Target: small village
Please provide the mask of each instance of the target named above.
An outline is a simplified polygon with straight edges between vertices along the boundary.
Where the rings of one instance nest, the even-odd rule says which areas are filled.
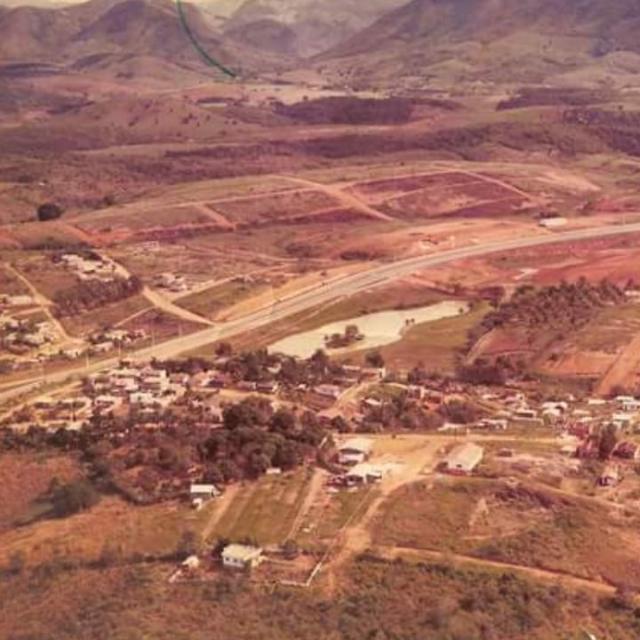
[[[636,466],[640,456],[640,400],[628,394],[605,399],[563,393],[547,396],[516,382],[503,388],[471,384],[414,371],[404,378],[387,369],[375,353],[367,366],[336,363],[320,351],[307,361],[264,352],[235,354],[223,344],[217,357],[163,362],[122,359],[119,366],[86,376],[79,383],[28,402],[4,417],[2,424],[3,441],[14,446],[52,444],[92,451],[90,467],[136,505],[178,500],[187,514],[228,499],[230,488],[262,476],[287,476],[300,467],[314,469],[321,479],[315,501],[324,495],[325,510],[346,491],[365,503],[371,491],[387,492],[423,478],[470,477],[499,478],[512,483],[532,482],[620,504],[635,503],[640,487]],[[193,550],[171,574],[170,582],[210,580],[220,570],[250,570],[255,579],[308,587],[341,539],[338,531],[335,540],[310,553],[293,544],[264,546],[252,538],[218,540],[205,554]],[[300,512],[297,536],[312,537],[323,516],[310,506]],[[240,450],[223,443],[242,427],[247,431]],[[263,451],[248,459],[243,452],[251,441]],[[270,437],[276,446],[265,456],[263,440]],[[217,462],[206,461],[196,451],[211,451]]]

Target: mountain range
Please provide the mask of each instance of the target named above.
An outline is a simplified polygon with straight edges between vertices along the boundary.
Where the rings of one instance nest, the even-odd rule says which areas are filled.
[[[137,72],[144,73],[146,67],[162,66],[171,68],[186,67],[203,71],[207,68],[187,33],[187,29],[203,50],[222,64],[243,70],[268,69],[278,61],[269,55],[226,37],[212,25],[206,14],[192,4],[184,3],[182,7],[185,25],[181,20],[177,6],[172,0],[91,0],[85,3],[56,7],[38,7],[24,6],[13,8],[0,7],[0,61],[5,64],[16,63],[44,63],[62,65],[75,70],[134,69],[136,62],[146,61]]]
[[[640,2],[633,0],[414,0],[386,14],[372,25],[321,55],[318,60],[349,69],[351,76],[376,81],[387,81],[399,77],[413,77],[422,81],[447,78],[453,84],[466,81],[506,81],[537,83],[556,81],[606,80],[608,75],[635,76],[640,70]]]
[[[184,13],[189,31],[205,51],[227,66],[248,74],[287,69],[313,69],[322,73],[328,82],[367,87],[458,87],[471,88],[505,84],[636,85],[640,69],[640,1],[634,0],[410,0],[220,0],[203,0],[198,5],[184,4]],[[125,74],[154,73],[159,66],[169,75],[175,67],[204,71],[206,66],[188,38],[173,0],[90,0],[84,3],[64,6],[0,8],[0,60],[4,63],[45,62],[65,65],[76,70],[109,69]]]
[[[273,44],[271,38],[277,31],[276,25],[284,26],[288,29],[289,51],[300,56],[308,56],[328,50],[367,27],[385,13],[404,4],[405,0],[314,0],[246,0],[230,15],[224,30],[240,39],[250,36],[255,44],[271,48]],[[256,42],[255,37],[264,34],[264,40]]]

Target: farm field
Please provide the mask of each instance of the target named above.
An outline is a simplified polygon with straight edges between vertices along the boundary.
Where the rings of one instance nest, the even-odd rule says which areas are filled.
[[[260,545],[282,544],[287,540],[293,538],[295,524],[310,487],[311,477],[314,472],[308,468],[281,476],[265,477],[254,483],[241,488],[219,522],[211,533],[212,538],[232,540],[250,540]]]
[[[510,216],[528,208],[532,204],[527,195],[503,182],[486,178],[480,174],[456,172],[438,173],[366,182],[352,186],[352,192],[362,197],[368,202],[382,207],[386,213],[394,217],[413,218],[447,216],[456,217],[493,217]]]

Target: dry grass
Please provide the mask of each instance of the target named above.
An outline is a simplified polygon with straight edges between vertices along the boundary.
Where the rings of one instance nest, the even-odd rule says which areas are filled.
[[[53,456],[34,454],[7,454],[0,456],[0,531],[7,529],[18,520],[29,516],[33,508],[33,502],[46,493],[52,481],[56,478],[63,482],[70,480],[80,474],[80,468],[76,461],[68,456]]]
[[[494,640],[548,640],[553,637],[580,640],[577,630],[583,628],[619,640],[636,640],[640,627],[632,612],[611,607],[586,594],[568,593],[560,588],[539,585],[507,573],[456,568],[442,563],[387,562],[369,556],[355,561],[344,570],[335,596],[317,589],[296,591],[253,584],[240,576],[227,573],[203,583],[167,585],[168,565],[119,566],[99,571],[83,569],[53,570],[29,573],[0,581],[0,599],[4,607],[0,623],[0,638],[54,638],[58,640],[132,640],[137,637],[164,640],[315,640],[355,640],[380,637],[414,640],[421,638],[453,638],[477,640],[487,637],[482,629],[490,628]]]
[[[186,504],[167,503],[144,507],[135,507],[116,498],[103,498],[100,503],[89,511],[63,519],[44,520],[4,533],[0,538],[0,565],[17,552],[24,553],[28,564],[34,566],[48,562],[57,556],[70,557],[79,562],[89,562],[98,559],[106,547],[116,550],[122,558],[137,556],[170,554],[176,550],[184,532],[191,531],[198,534],[204,526],[209,514],[210,506],[199,512],[191,511]]]
[[[143,295],[139,294],[126,299],[79,315],[63,318],[62,323],[66,331],[72,335],[83,336],[100,329],[112,327],[133,315],[146,309],[150,306],[148,301]]]
[[[446,480],[430,485],[420,483],[401,489],[388,502],[373,528],[375,542],[380,544],[448,551],[584,577],[640,587],[639,546],[634,533],[640,521],[636,515],[627,515],[592,501],[525,486],[512,491],[497,481],[471,480]]]
[[[265,285],[239,282],[229,282],[182,298],[177,301],[178,305],[192,312],[205,317],[212,318],[216,316],[219,312],[265,290]]]

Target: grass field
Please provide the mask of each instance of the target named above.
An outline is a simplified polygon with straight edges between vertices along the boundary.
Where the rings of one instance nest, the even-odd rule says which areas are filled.
[[[498,561],[540,568],[581,577],[640,587],[640,564],[636,532],[639,522],[638,516],[610,510],[599,503],[522,485],[514,489],[496,481],[446,479],[433,484],[419,483],[401,489],[389,499],[372,529],[377,544],[455,552]]]
[[[189,311],[208,318],[213,318],[224,309],[236,304],[254,295],[257,295],[266,289],[266,285],[231,281],[184,297],[176,301],[176,304]]]
[[[36,249],[44,247],[67,248],[69,249],[87,245],[67,225],[57,222],[49,222],[47,223],[36,222],[16,225],[11,228],[10,237],[15,238],[22,248],[27,249]]]
[[[489,309],[488,303],[479,305],[469,313],[460,316],[417,325],[409,329],[399,341],[382,347],[380,350],[387,365],[399,370],[409,370],[418,365],[424,365],[427,370],[443,373],[450,373],[455,370],[458,357],[467,344],[467,337],[469,330],[479,322]],[[348,358],[360,361],[364,360],[365,354],[362,352],[354,354],[350,354]]]
[[[58,293],[72,287],[77,284],[77,279],[71,272],[67,270],[61,265],[55,265],[47,253],[24,252],[16,262],[16,270],[20,273],[44,296],[51,299]]]
[[[256,541],[259,545],[280,544],[289,539],[294,524],[308,491],[312,469],[304,468],[282,476],[266,476],[255,482],[244,486],[213,532],[213,537],[239,541],[246,539]]]
[[[66,331],[72,335],[80,336],[84,336],[92,332],[105,328],[109,328],[138,313],[152,306],[142,294],[138,294],[124,300],[104,306],[94,310],[81,314],[63,318],[61,321]]]
[[[324,325],[380,311],[411,308],[425,306],[442,301],[441,295],[424,286],[402,283],[362,293],[288,317],[282,321],[234,338],[232,342],[237,349],[262,348],[291,335],[311,330]]]
[[[106,547],[111,549],[124,559],[136,556],[170,554],[177,549],[183,534],[188,531],[198,534],[204,526],[210,514],[209,506],[199,512],[192,511],[184,504],[167,503],[145,507],[135,507],[115,498],[107,497],[89,511],[64,519],[44,520],[6,532],[0,536],[0,565],[17,552],[23,552],[29,565],[36,565],[48,562],[57,557],[71,557],[80,563],[98,559]]]
[[[640,304],[629,303],[621,306],[604,308],[599,314],[597,318],[591,322],[583,329],[575,333],[570,342],[580,350],[602,351],[611,353],[629,343],[637,334],[640,330]]]
[[[70,480],[79,475],[80,471],[80,464],[70,456],[50,456],[42,454],[6,454],[0,456],[0,532],[11,527],[16,521],[29,516],[34,502],[48,490],[51,482],[55,478],[64,481]]]

